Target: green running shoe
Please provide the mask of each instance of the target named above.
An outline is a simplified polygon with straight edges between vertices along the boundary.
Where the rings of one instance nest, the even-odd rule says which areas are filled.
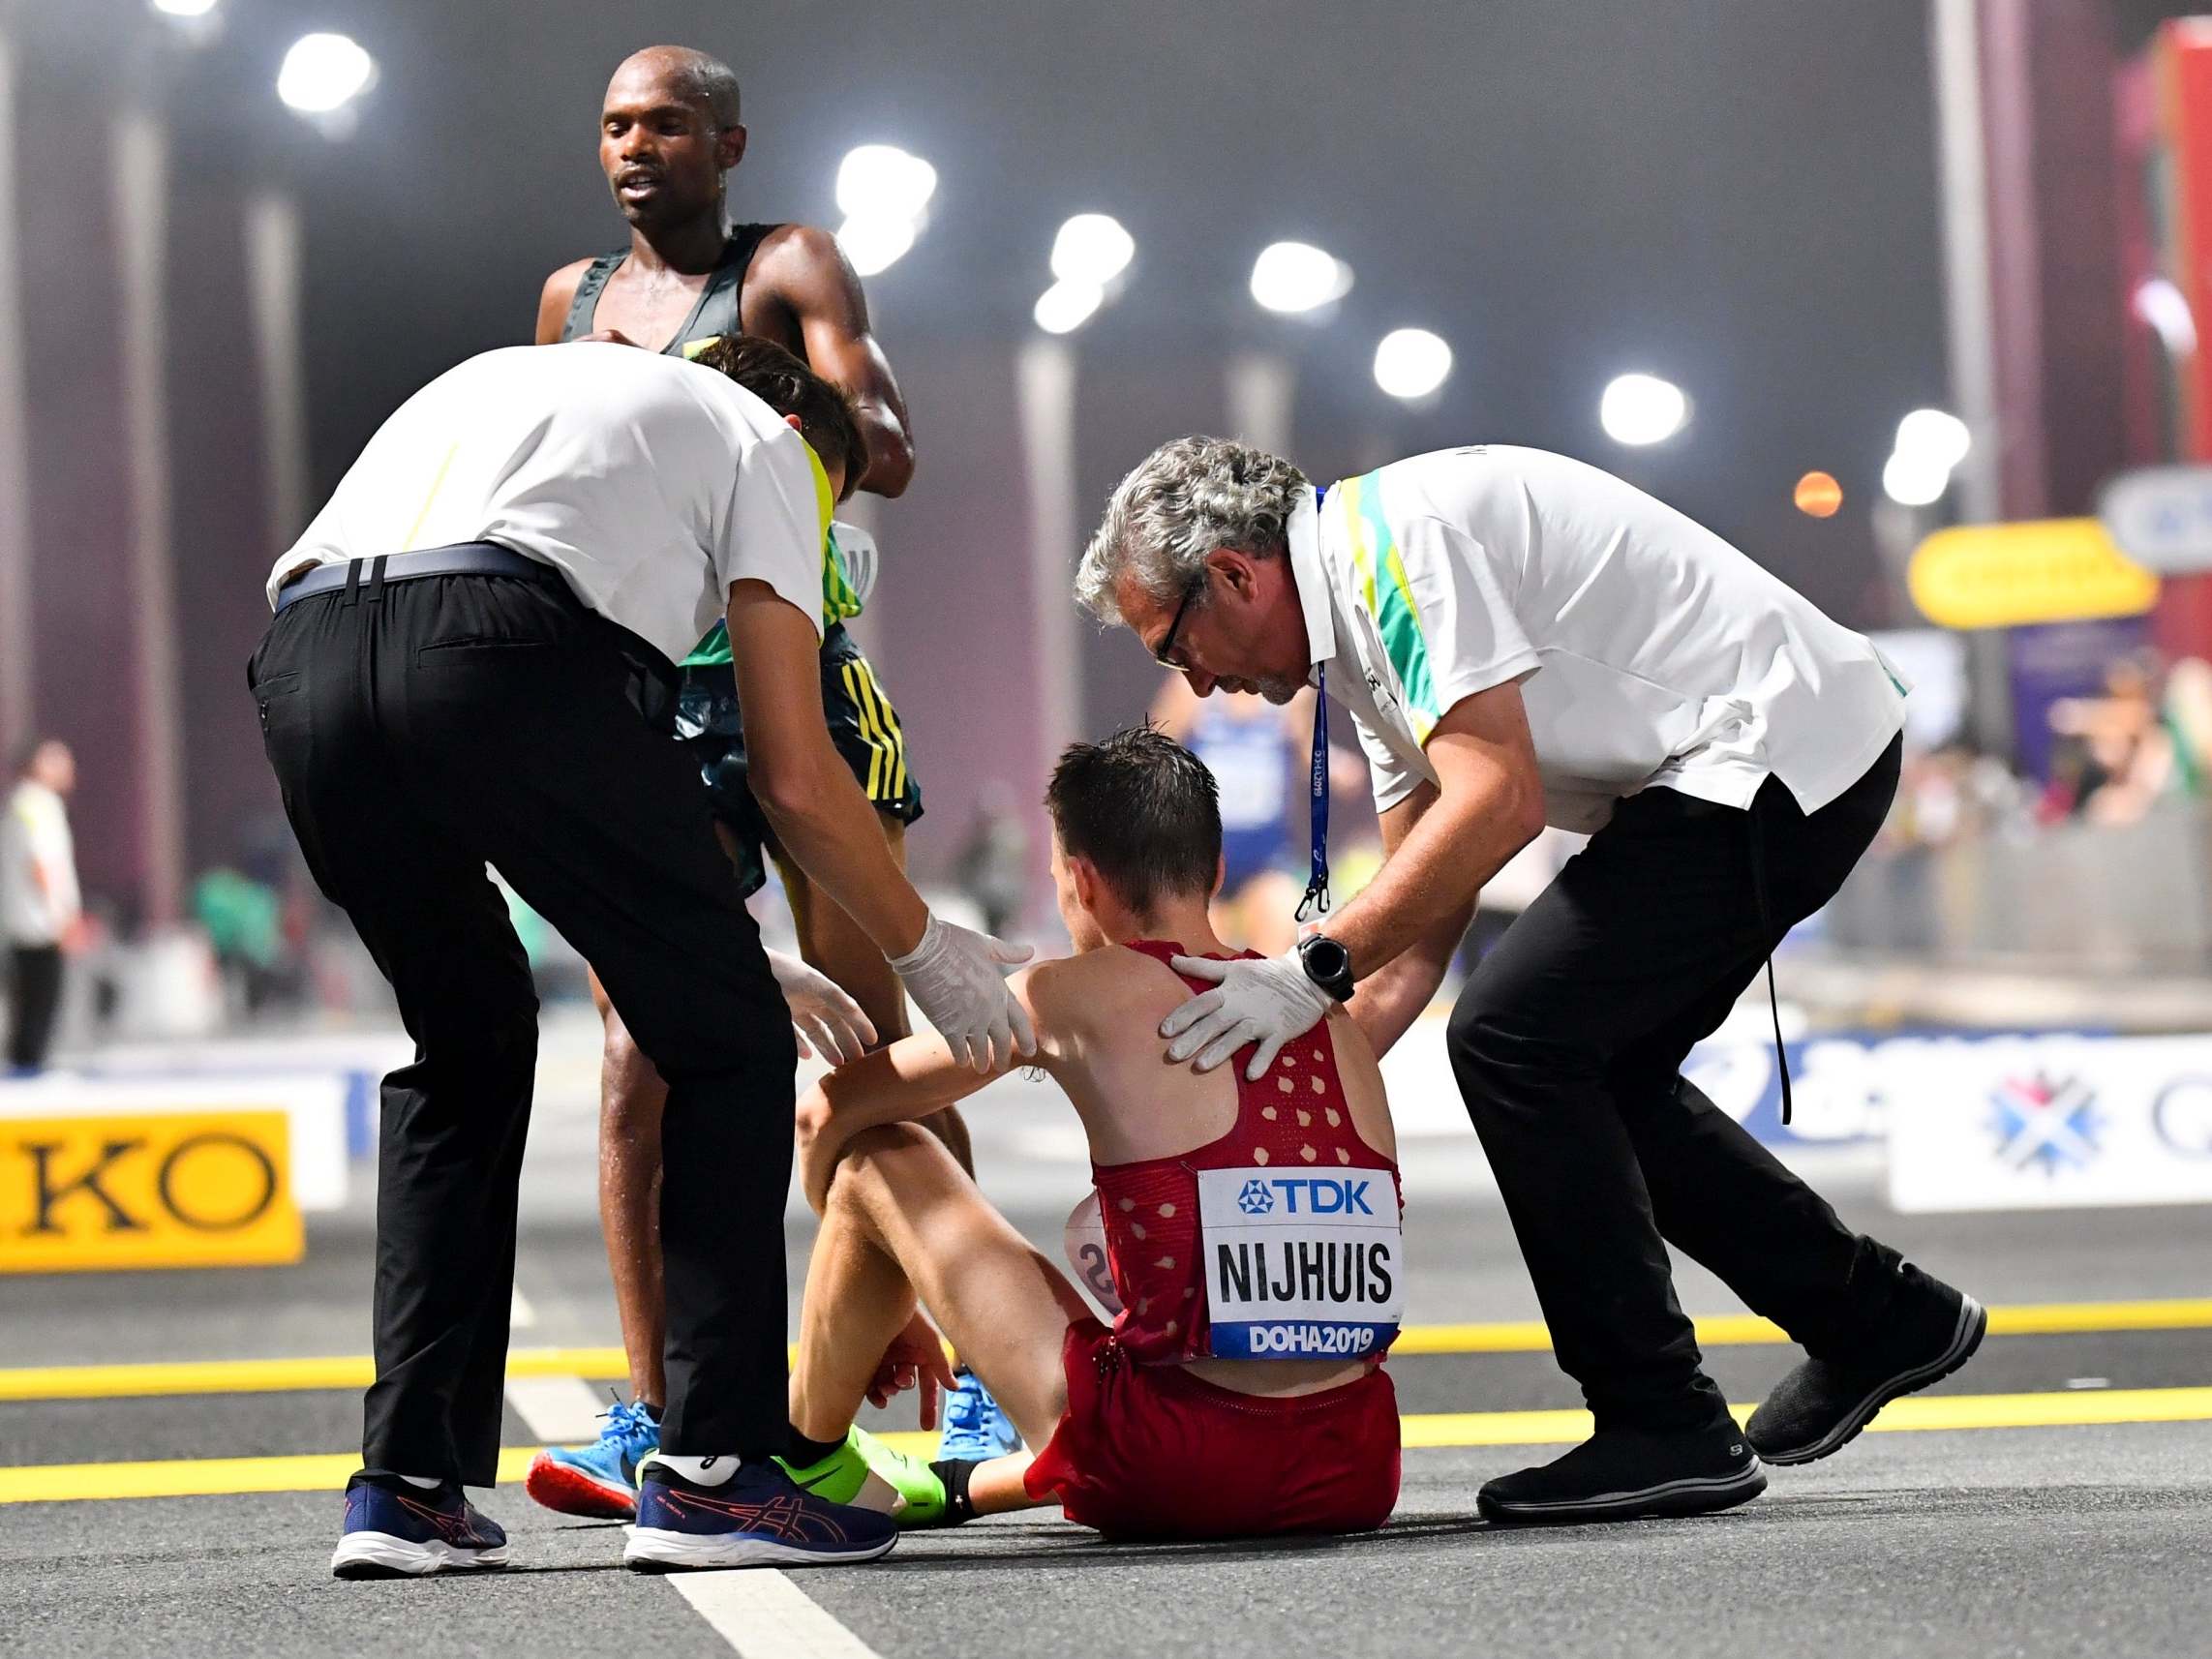
[[[799,1466],[780,1457],[774,1460],[797,1485],[829,1502],[854,1505],[890,1515],[900,1528],[913,1529],[947,1524],[947,1495],[943,1482],[928,1464],[890,1446],[855,1425],[838,1450],[811,1465]]]

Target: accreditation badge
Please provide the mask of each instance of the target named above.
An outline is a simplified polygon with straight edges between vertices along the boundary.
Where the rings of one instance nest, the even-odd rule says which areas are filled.
[[[1361,1357],[1385,1351],[1397,1334],[1403,1309],[1403,1233],[1395,1184],[1387,1169],[1346,1169],[1324,1175],[1256,1166],[1197,1171],[1212,1355],[1243,1359]]]

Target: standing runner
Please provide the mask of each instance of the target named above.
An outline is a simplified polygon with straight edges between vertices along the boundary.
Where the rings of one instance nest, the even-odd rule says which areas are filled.
[[[693,48],[660,45],[637,52],[619,66],[604,95],[598,160],[631,233],[627,247],[556,270],[542,290],[534,336],[540,345],[602,334],[673,355],[690,356],[726,334],[770,338],[852,393],[868,455],[857,487],[895,498],[912,478],[914,455],[903,398],[870,325],[861,286],[829,232],[808,226],[731,223],[726,179],[746,150],[737,76],[727,65]],[[533,1498],[563,1513],[625,1517],[633,1513],[635,1467],[658,1444],[665,1297],[656,1219],[665,1086],[594,980],[594,997],[605,1024],[600,1137],[600,1211],[630,1375],[631,1401],[615,1404],[595,1444],[539,1454],[526,1482]],[[766,882],[766,855],[774,854],[807,961],[852,994],[884,1043],[907,1034],[904,993],[877,948],[777,847],[746,785],[745,748],[727,636],[719,623],[685,660],[677,729],[693,752],[744,896]],[[821,689],[833,738],[864,792],[902,868],[904,829],[924,811],[895,710],[843,624],[862,611],[867,571],[856,582],[852,527],[835,526],[823,562]],[[948,1404],[948,1455],[988,1456],[1011,1448],[1015,1433],[980,1384],[966,1376]],[[951,1109],[932,1125],[968,1165],[965,1129]]]

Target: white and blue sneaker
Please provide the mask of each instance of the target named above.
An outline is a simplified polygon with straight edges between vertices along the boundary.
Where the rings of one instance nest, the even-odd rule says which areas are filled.
[[[708,1486],[687,1480],[655,1459],[641,1470],[637,1520],[623,1556],[625,1566],[645,1572],[762,1566],[784,1568],[865,1562],[889,1553],[898,1540],[899,1528],[888,1514],[827,1500],[799,1486],[776,1461],[746,1462],[723,1485]]]
[[[972,1371],[962,1368],[954,1372],[954,1387],[943,1398],[944,1425],[937,1456],[938,1461],[985,1462],[1021,1450],[1021,1434],[982,1381]]]
[[[348,1484],[343,1534],[330,1561],[334,1577],[351,1580],[424,1576],[446,1571],[499,1569],[508,1565],[507,1541],[503,1530],[470,1504],[457,1483],[420,1490],[356,1473]]]
[[[539,1452],[526,1472],[525,1492],[539,1504],[560,1513],[587,1518],[630,1520],[635,1516],[637,1469],[659,1446],[659,1423],[650,1408],[641,1403],[617,1400],[602,1417],[604,1426],[596,1442],[577,1449],[550,1448]]]

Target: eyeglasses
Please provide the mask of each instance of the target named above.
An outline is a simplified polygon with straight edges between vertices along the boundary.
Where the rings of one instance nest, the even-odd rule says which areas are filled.
[[[1174,642],[1191,605],[1206,586],[1207,574],[1202,568],[1191,585],[1187,588],[1167,630],[1153,653],[1161,666],[1176,673],[1188,675],[1191,665],[1175,655]]]

